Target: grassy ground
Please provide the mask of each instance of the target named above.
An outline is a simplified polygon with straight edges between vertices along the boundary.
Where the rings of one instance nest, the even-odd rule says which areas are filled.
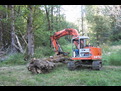
[[[49,73],[43,74],[32,74],[27,70],[25,65],[19,65],[17,66],[12,66],[0,67],[0,86],[121,86],[121,66],[115,67],[117,66],[104,66],[102,70],[101,71],[97,71],[89,69],[84,68],[84,69],[77,70],[73,71],[69,71],[66,66],[66,65],[61,66],[56,68]]]
[[[103,64],[108,65],[110,65],[121,66],[121,54],[120,56],[121,52],[121,46],[119,45],[115,46],[111,46],[103,45],[102,47],[103,55],[102,56],[103,60]]]
[[[23,57],[23,55],[19,54],[13,55],[15,56],[10,56],[10,58],[4,62],[1,62],[0,65],[0,86],[121,86],[121,56],[120,58],[121,50],[121,46],[112,46],[110,47],[106,45],[104,45],[102,46],[103,52],[103,67],[101,71],[97,71],[89,69],[86,68],[73,71],[69,71],[64,63],[61,67],[57,67],[49,73],[43,74],[30,74],[32,73],[28,71],[26,67],[26,62],[24,62]],[[66,47],[66,51],[70,52],[68,51],[72,48],[68,45],[67,46],[63,46],[64,48]],[[38,50],[35,57],[39,57],[41,53],[40,54]],[[70,47],[67,47],[68,46]]]

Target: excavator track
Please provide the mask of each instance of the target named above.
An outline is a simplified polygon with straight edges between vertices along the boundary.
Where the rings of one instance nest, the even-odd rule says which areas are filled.
[[[81,61],[72,61],[68,62],[67,66],[69,70],[72,70],[70,71],[77,69],[78,67],[82,68],[80,67],[89,67],[90,68],[91,66],[92,70],[101,70],[102,68],[102,61],[95,60],[97,61],[93,61],[92,64],[86,64]]]
[[[101,70],[102,66],[102,62],[100,61],[93,61],[92,64],[92,69],[97,70]]]
[[[75,70],[77,68],[82,66],[81,62],[82,63],[81,61],[71,61],[69,62],[68,62],[67,66],[69,70]]]
[[[71,71],[76,69],[75,61],[72,61],[68,62],[67,66],[70,71],[71,69]]]

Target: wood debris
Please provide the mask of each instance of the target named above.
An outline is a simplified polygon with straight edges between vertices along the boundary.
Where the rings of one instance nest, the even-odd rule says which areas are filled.
[[[31,62],[27,65],[27,69],[33,73],[37,74],[50,72],[51,70],[62,63],[65,63],[66,60],[69,60],[69,58],[65,57],[62,55],[58,55],[54,56],[50,56],[49,58],[38,59],[34,58],[29,61]]]

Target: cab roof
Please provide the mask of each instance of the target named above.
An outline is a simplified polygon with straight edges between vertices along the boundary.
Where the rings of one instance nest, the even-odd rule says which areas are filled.
[[[79,39],[89,39],[89,37],[87,36],[80,36],[73,38],[74,39],[78,38]]]

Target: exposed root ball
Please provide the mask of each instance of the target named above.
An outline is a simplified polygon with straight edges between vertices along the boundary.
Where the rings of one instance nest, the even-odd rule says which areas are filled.
[[[42,73],[50,72],[50,70],[51,70],[55,67],[59,65],[61,64],[59,63],[65,63],[65,60],[69,60],[69,58],[64,57],[61,55],[56,56],[58,55],[54,56],[50,56],[49,58],[38,59],[34,58],[30,60],[30,62],[27,66],[28,70],[32,72],[33,73],[37,73],[35,74]]]
[[[34,59],[36,58],[32,59],[31,61],[27,66],[28,70],[32,72],[33,73],[44,73],[48,72],[54,68],[55,67],[55,63],[47,61],[44,61],[40,59]]]

